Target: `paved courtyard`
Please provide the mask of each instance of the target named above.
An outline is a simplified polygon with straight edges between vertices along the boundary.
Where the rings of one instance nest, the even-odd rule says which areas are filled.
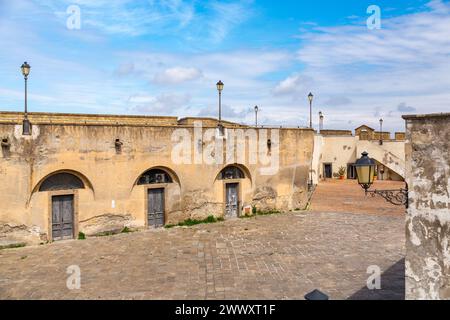
[[[404,217],[400,215],[357,214],[310,211],[227,221],[215,224],[184,228],[153,230],[113,236],[58,242],[47,245],[4,250],[0,250],[0,299],[226,299],[303,299],[304,294],[317,288],[325,292],[333,299],[402,299],[404,295]],[[366,288],[367,268],[372,265],[379,266],[383,273],[381,279],[382,290],[371,291]],[[72,265],[79,265],[81,272],[81,289],[69,290],[66,285],[67,267]]]
[[[387,215],[396,216],[405,216],[405,206],[396,206],[389,203],[378,194],[374,197],[366,196],[364,191],[356,180],[327,180],[318,185],[312,199],[311,210],[322,212],[337,212],[367,214]],[[405,188],[405,182],[387,181],[375,181],[370,190],[384,190]]]

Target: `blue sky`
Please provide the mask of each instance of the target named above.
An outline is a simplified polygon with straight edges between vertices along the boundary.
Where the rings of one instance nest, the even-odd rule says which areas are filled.
[[[385,128],[389,130],[404,130],[401,114],[450,111],[450,2],[441,0],[368,1],[364,0],[320,1],[205,1],[57,0],[0,0],[0,110],[23,111],[23,80],[19,68],[23,61],[28,61],[32,67],[29,83],[29,107],[31,111],[189,116],[217,116],[217,93],[214,85],[220,78],[225,84],[223,95],[223,117],[228,120],[253,124],[253,106],[260,106],[260,121],[265,124],[306,126],[309,120],[307,94],[311,91],[315,94],[313,122],[317,124],[319,110],[325,113],[325,128],[353,129],[363,123],[377,127],[379,117],[385,118]],[[381,8],[381,29],[370,30],[365,22],[370,16],[366,10],[372,4]],[[80,10],[81,28],[71,30],[66,26],[71,14],[66,12],[70,5],[77,5]]]

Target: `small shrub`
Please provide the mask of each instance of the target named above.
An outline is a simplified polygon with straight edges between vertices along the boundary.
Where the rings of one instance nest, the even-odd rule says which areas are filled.
[[[253,215],[257,214],[257,210],[256,206],[252,206],[252,213]]]
[[[200,224],[208,224],[215,223],[219,221],[224,221],[224,217],[216,218],[212,215],[211,215],[206,218],[202,220],[191,219],[191,218],[188,219],[175,225],[171,224],[167,225],[165,225],[165,228],[168,229],[178,226],[181,227],[185,226],[188,227]]]
[[[13,244],[4,245],[0,245],[0,250],[3,249],[11,249],[25,247],[26,245],[26,243],[11,243]]]
[[[85,234],[83,232],[79,232],[78,236],[78,240],[85,240],[86,238]]]
[[[96,236],[101,237],[107,236],[111,236],[117,234],[117,232],[111,231],[107,231],[103,232],[96,234]]]
[[[267,215],[280,214],[281,212],[277,210],[270,210],[264,211],[258,210],[257,213],[257,215]]]
[[[132,230],[126,226],[122,229],[121,233],[130,233],[134,231]]]

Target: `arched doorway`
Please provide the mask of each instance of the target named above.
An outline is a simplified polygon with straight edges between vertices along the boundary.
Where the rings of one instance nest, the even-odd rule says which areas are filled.
[[[169,185],[174,183],[174,179],[168,171],[161,168],[153,168],[143,173],[139,178],[136,185],[144,185],[146,188],[146,216],[147,214],[146,222],[148,227],[153,228],[158,228],[164,226],[166,222],[166,189]]]
[[[242,185],[241,180],[245,179],[246,175],[240,167],[236,165],[230,165],[221,170],[217,178],[219,180],[223,182],[224,198],[224,214],[226,218],[234,218],[239,217],[241,211],[242,197]]]
[[[76,233],[76,189],[85,189],[85,184],[81,178],[69,172],[59,172],[50,175],[43,179],[38,188],[38,192],[48,192],[50,201],[50,215],[49,231],[52,240],[73,239]]]

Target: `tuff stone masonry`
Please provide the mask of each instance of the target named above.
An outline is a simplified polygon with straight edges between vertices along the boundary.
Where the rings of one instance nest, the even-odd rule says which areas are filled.
[[[227,202],[230,184],[236,192],[237,215],[245,214],[254,206],[260,210],[288,210],[306,207],[309,169],[311,165],[314,131],[309,129],[257,129],[223,121],[224,133],[219,131],[217,120],[187,118],[179,120],[175,117],[161,117],[30,113],[29,118],[32,124],[32,134],[28,136],[22,134],[23,113],[11,112],[0,112],[0,135],[2,152],[0,156],[0,244],[14,242],[39,243],[54,240],[52,235],[55,211],[72,210],[71,227],[68,237],[77,237],[80,231],[87,235],[119,231],[125,227],[134,228],[149,228],[149,209],[162,213],[162,224],[173,224],[189,218],[202,219],[212,215],[222,218],[228,209]],[[209,141],[222,141],[225,146],[234,139],[230,134],[233,129],[256,132],[259,142],[257,151],[252,149],[245,137],[238,137],[235,144],[268,157],[277,157],[277,171],[270,174],[263,172],[270,164],[266,162],[251,163],[249,155],[240,160],[236,156],[226,154],[224,164],[207,164],[202,157],[206,149],[213,157],[217,150],[208,149],[207,131],[218,132]],[[185,134],[189,139],[185,143],[192,151],[183,154],[184,162],[174,161],[173,152]],[[152,206],[149,189],[163,190],[163,204],[159,207]],[[158,181],[151,181],[145,173],[155,169]],[[54,200],[65,195],[69,198],[55,204]],[[225,174],[223,170],[230,167],[237,168]],[[151,196],[160,196],[158,192]],[[61,222],[62,230],[66,226]]]
[[[405,116],[407,130],[406,137],[406,180],[409,185],[409,208],[407,213],[406,230],[406,299],[450,299],[450,159],[450,113],[440,114]]]

